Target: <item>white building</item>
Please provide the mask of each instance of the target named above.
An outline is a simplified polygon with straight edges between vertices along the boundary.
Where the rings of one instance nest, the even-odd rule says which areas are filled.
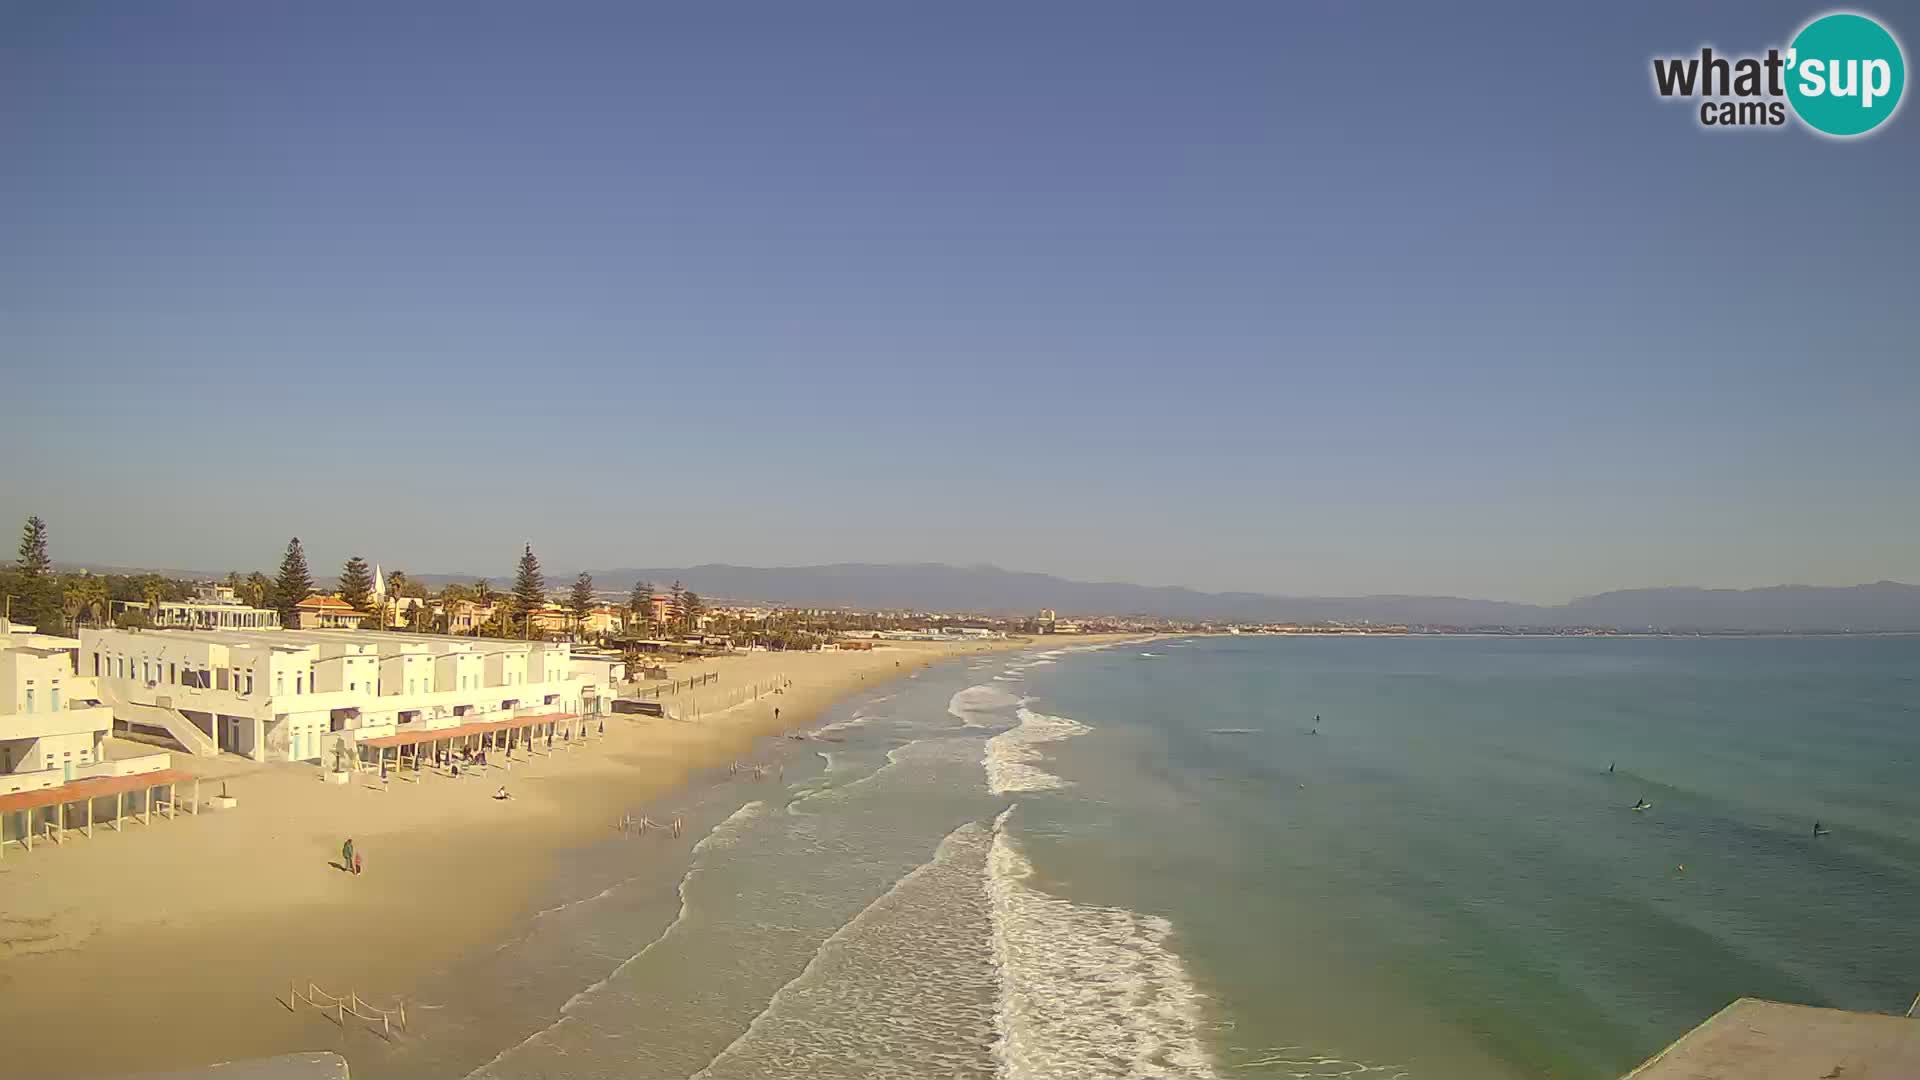
[[[280,627],[280,619],[277,610],[251,607],[241,602],[232,588],[221,585],[201,585],[191,601],[159,601],[149,609],[145,603],[130,602],[123,606],[130,609],[147,609],[149,626],[165,628],[220,629],[271,629]]]
[[[164,731],[195,754],[230,752],[263,761],[324,760],[339,742],[481,722],[592,711],[587,680],[571,671],[568,644],[351,630],[208,631],[85,630],[78,659],[82,673],[97,674],[101,697],[124,724]]]
[[[95,680],[75,674],[75,658],[82,644],[77,639],[34,633],[31,627],[12,626],[0,618],[0,793],[36,790],[114,772],[112,766],[104,763],[103,745],[112,728],[111,712],[97,700]],[[166,755],[162,754],[152,768],[165,768]]]

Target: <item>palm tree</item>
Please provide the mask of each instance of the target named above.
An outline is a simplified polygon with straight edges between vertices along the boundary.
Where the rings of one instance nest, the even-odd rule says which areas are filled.
[[[106,621],[110,607],[110,601],[106,587],[99,579],[89,575],[73,580],[63,592],[63,609],[69,625],[76,625],[83,619],[91,623],[102,624]]]

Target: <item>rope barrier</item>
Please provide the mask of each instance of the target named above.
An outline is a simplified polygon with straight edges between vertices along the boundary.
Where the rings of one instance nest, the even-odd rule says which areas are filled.
[[[623,815],[616,827],[624,834],[637,833],[642,836],[654,829],[668,830],[676,838],[681,836],[684,828],[683,814],[677,813],[666,823],[657,822],[648,817],[635,819],[628,815]]]
[[[398,1027],[403,1033],[408,1029],[403,1001],[391,1009],[383,1009],[359,997],[354,990],[344,997],[331,995],[310,981],[305,995],[298,991],[296,983],[289,982],[289,1008],[296,1010],[295,1003],[304,1002],[322,1012],[334,1012],[335,1022],[344,1028],[344,1020],[348,1014],[363,1021],[380,1023],[384,1037],[391,1039],[394,1017],[398,1017]]]

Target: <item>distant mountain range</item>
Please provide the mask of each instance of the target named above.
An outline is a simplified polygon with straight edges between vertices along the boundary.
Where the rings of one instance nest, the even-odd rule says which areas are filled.
[[[1920,587],[1888,581],[1849,587],[1784,586],[1753,589],[1656,588],[1612,591],[1553,606],[1434,596],[1299,597],[1245,592],[1208,593],[1181,587],[1085,582],[988,566],[849,564],[767,568],[714,564],[675,568],[615,568],[590,571],[600,590],[628,589],[640,579],[663,589],[676,580],[706,596],[801,606],[906,609],[1012,614],[1052,608],[1066,614],[1142,615],[1240,621],[1361,621],[1456,626],[1601,626],[1628,629],[1759,631],[1920,631]],[[472,580],[419,575],[423,581]],[[561,585],[572,575],[549,578]]]
[[[752,567],[718,564],[673,568],[619,568],[590,570],[599,591],[627,590],[644,579],[663,590],[676,580],[709,598],[799,606],[1024,614],[1051,607],[1066,615],[1136,615],[1252,622],[1349,622],[1404,623],[1429,626],[1606,627],[1628,630],[1920,632],[1920,586],[1888,581],[1846,587],[1784,586],[1737,590],[1684,587],[1617,590],[1546,606],[1454,597],[1401,595],[1306,597],[1243,592],[1208,593],[1182,587],[1086,582],[989,566],[848,563],[797,567]],[[414,574],[415,579],[433,586],[476,580],[474,575]],[[169,576],[208,579],[226,576],[203,571],[159,570]],[[575,571],[547,575],[552,589],[563,590]],[[94,572],[140,572],[120,567],[89,566]],[[506,577],[493,577],[495,589],[507,588]]]

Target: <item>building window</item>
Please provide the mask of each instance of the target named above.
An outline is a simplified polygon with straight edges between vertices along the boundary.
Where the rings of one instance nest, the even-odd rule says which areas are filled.
[[[93,655],[93,673],[96,678],[101,674],[101,655],[96,651]]]
[[[253,694],[254,682],[254,678],[253,674],[250,670],[245,677],[245,695],[250,696]]]
[[[274,690],[275,696],[284,695],[284,677],[283,673],[275,673]]]
[[[300,674],[296,674],[295,681],[295,694],[299,695],[303,692],[302,688],[303,684],[303,676]]]
[[[168,682],[172,684],[178,684],[177,665],[173,663],[168,663]]]
[[[30,687],[25,690],[25,701],[24,712],[30,714],[35,711],[35,691]]]
[[[51,688],[50,693],[50,706],[53,711],[58,712],[61,708],[61,692],[60,687],[56,686]]]

